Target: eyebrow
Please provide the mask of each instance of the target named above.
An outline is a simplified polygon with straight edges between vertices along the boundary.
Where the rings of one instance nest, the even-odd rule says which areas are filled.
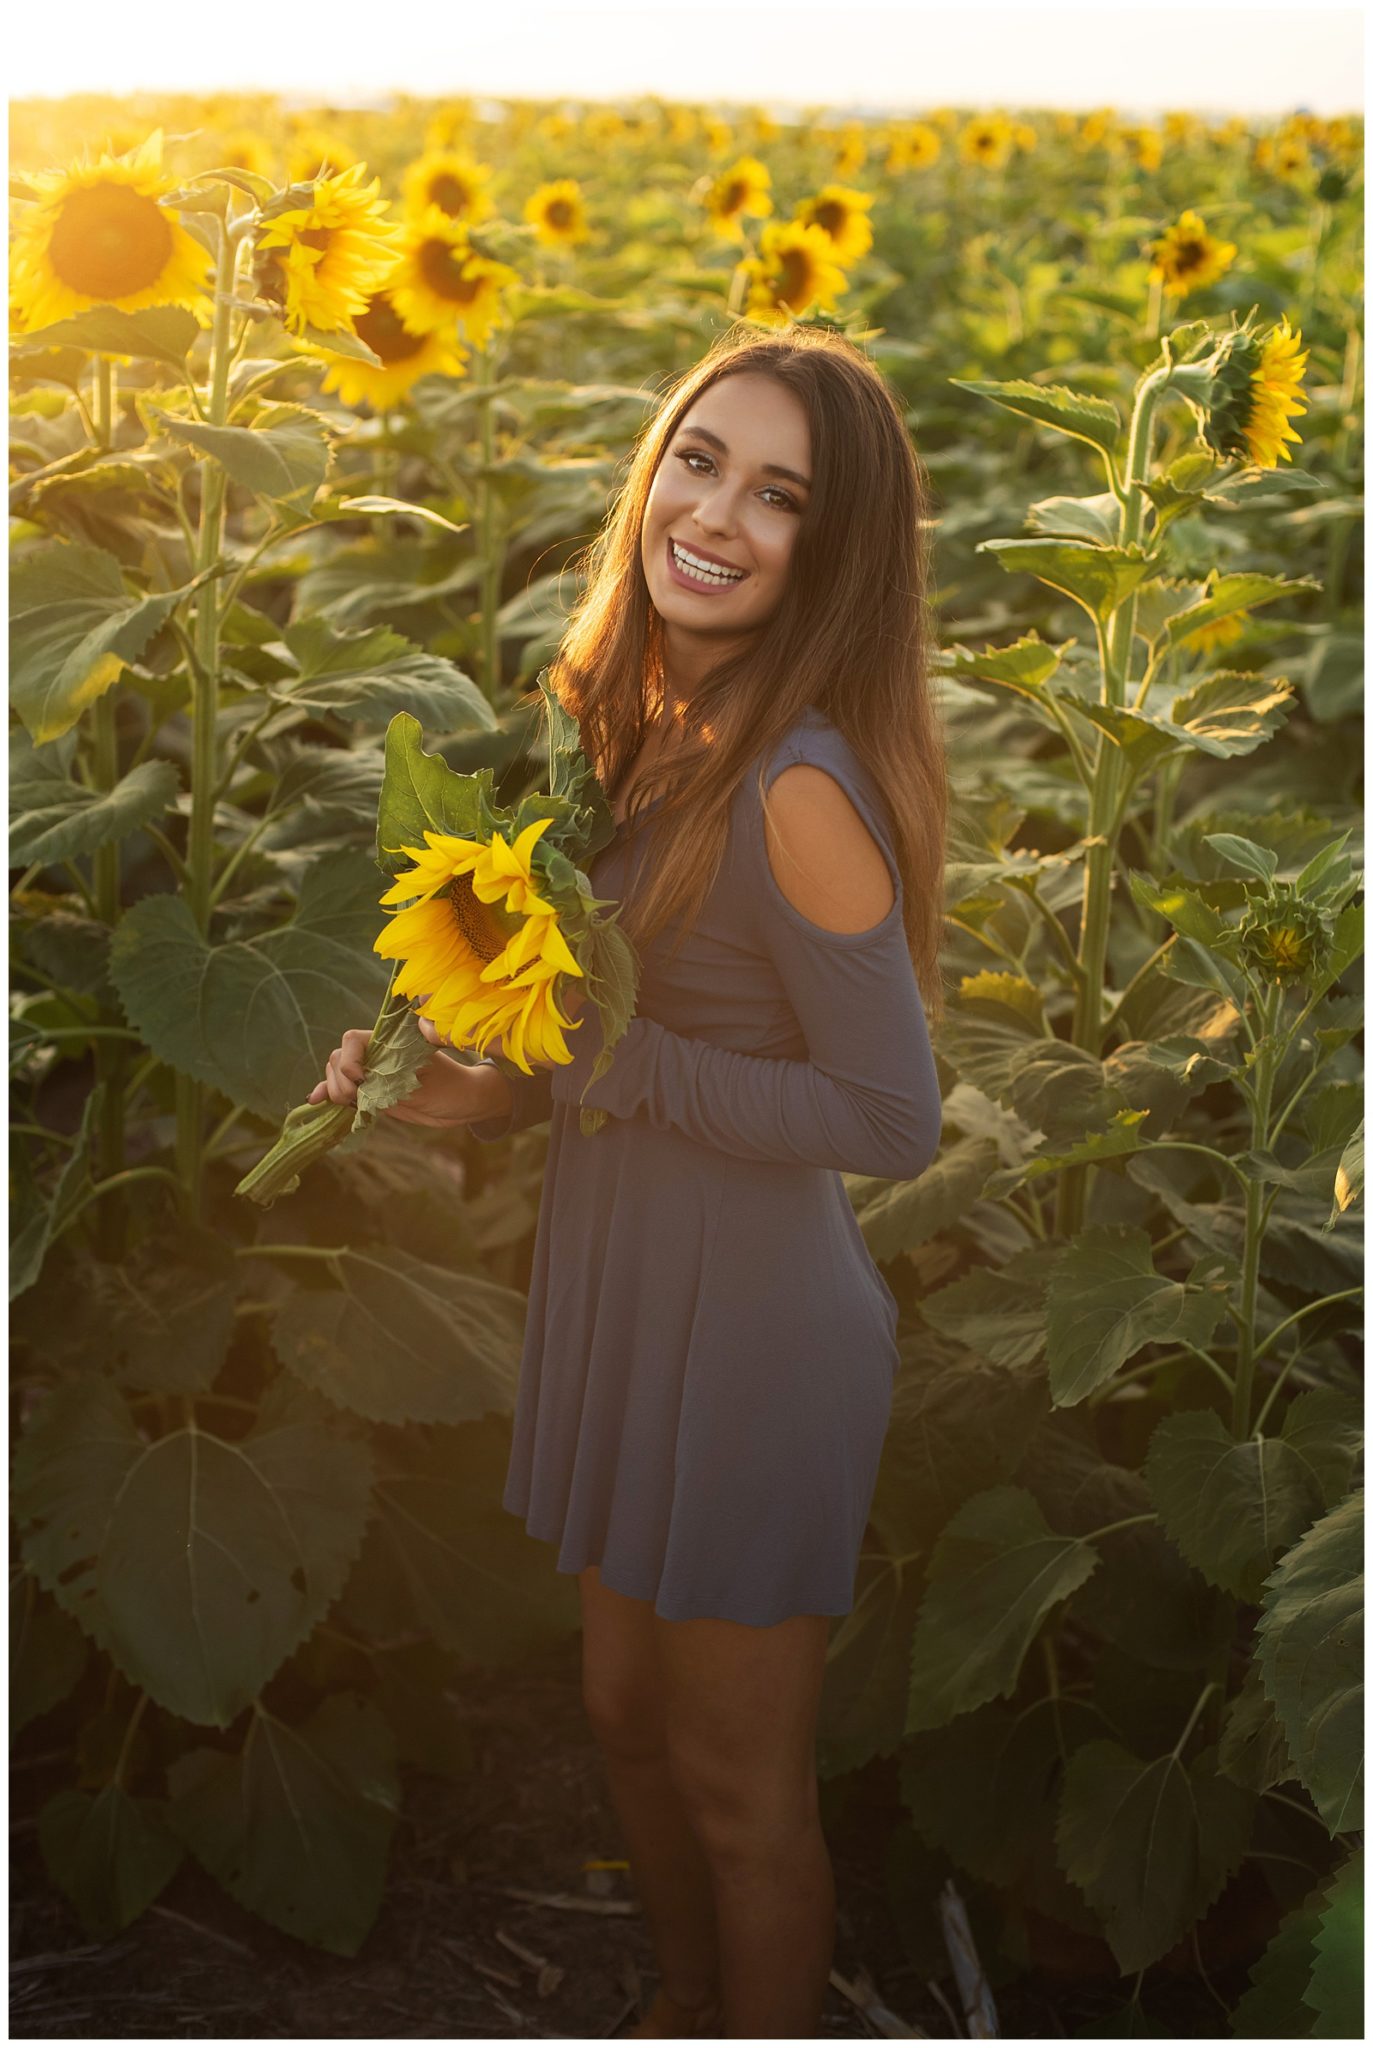
[[[702,425],[687,423],[678,431],[690,434],[706,442],[723,454],[729,454],[728,446],[723,439]],[[762,473],[788,478],[808,490],[811,489],[811,480],[800,473],[783,466],[769,463],[761,465]]]

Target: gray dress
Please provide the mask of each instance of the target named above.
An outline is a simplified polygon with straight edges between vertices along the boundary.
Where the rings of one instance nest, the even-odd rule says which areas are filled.
[[[581,1135],[578,1102],[602,1039],[597,1011],[584,1008],[571,1065],[515,1078],[512,1112],[470,1126],[484,1142],[551,1118],[504,1507],[524,1518],[529,1534],[558,1545],[556,1569],[574,1573],[595,1562],[606,1586],[652,1603],[664,1619],[721,1618],[761,1627],[798,1614],[847,1614],[893,1394],[897,1308],[860,1235],[840,1172],[912,1179],[932,1162],[940,1131],[940,1098],[926,1020],[902,925],[902,890],[880,794],[845,738],[812,707],[773,750],[767,781],[797,761],[824,768],[846,791],[886,855],[897,899],[882,922],[862,933],[826,932],[794,909],[771,874],[753,761],[734,796],[721,870],[694,929],[668,964],[673,925],[643,949],[638,1012],[586,1103],[609,1112],[597,1134]],[[652,817],[628,838],[621,830],[587,870],[595,895],[618,900],[653,843]]]

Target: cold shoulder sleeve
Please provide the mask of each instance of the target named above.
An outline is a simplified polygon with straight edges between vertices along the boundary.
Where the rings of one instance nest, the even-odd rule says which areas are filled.
[[[634,1018],[615,1048],[611,1070],[586,1092],[585,1104],[621,1118],[641,1113],[657,1128],[672,1127],[705,1144],[744,1158],[910,1179],[922,1174],[935,1157],[940,1133],[940,1095],[925,1013],[903,930],[901,882],[881,815],[843,743],[786,748],[770,763],[770,781],[795,759],[823,767],[847,791],[885,853],[896,898],[880,923],[859,933],[832,932],[809,921],[790,903],[771,872],[757,791],[751,791],[743,811],[758,904],[758,940],[775,965],[806,1042],[808,1059],[778,1059],[740,1052],[672,1031],[644,1015]],[[588,1009],[573,1062],[550,1073],[553,1100],[577,1105],[602,1041],[599,1014]]]

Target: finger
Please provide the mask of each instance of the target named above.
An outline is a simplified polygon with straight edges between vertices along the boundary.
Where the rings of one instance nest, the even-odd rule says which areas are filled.
[[[316,1104],[323,1100],[327,1093],[327,1083],[322,1080],[317,1084],[306,1099],[307,1103]]]
[[[429,1019],[421,1018],[418,1022],[417,1027],[422,1037],[430,1044],[436,1046],[440,1045],[444,1042],[435,1025]]]

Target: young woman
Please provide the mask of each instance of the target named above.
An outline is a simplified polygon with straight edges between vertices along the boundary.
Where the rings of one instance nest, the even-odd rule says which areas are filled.
[[[945,799],[943,750],[926,678],[927,489],[897,400],[861,349],[828,330],[725,334],[664,397],[590,556],[588,587],[550,673],[611,800],[618,833],[589,869],[596,895],[620,900],[643,964],[637,1015],[585,1102],[609,1112],[595,1136],[581,1136],[578,1108],[601,1040],[598,1012],[577,1004],[573,1062],[518,1079],[438,1053],[394,1116],[427,1125],[466,1125],[484,1142],[552,1118],[505,1502],[579,1579],[585,1694],[661,1968],[661,1985],[635,2036],[814,2037],[819,2031],[834,1939],[834,1880],[819,1819],[814,1744],[830,1617],[848,1612],[897,1369],[896,1303],[865,1249],[840,1174],[917,1177],[935,1156],[941,1111],[923,1000],[937,1006]],[[368,1034],[348,1031],[310,1099],[354,1099]]]

